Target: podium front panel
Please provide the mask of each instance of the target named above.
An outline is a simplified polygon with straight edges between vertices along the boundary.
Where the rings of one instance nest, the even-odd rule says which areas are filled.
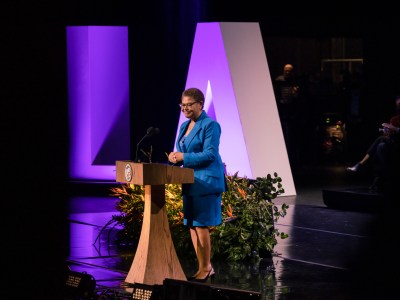
[[[165,164],[153,163],[137,163],[127,160],[116,161],[116,182],[129,183],[140,185],[154,185],[171,184],[194,183],[194,169],[179,167]]]

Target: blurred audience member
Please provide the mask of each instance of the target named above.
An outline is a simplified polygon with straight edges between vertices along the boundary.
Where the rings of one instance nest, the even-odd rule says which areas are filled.
[[[400,95],[395,98],[396,110],[396,115],[391,118],[388,123],[382,123],[382,128],[379,130],[383,133],[376,138],[370,146],[362,159],[353,166],[347,168],[347,171],[352,172],[359,172],[372,157],[375,163],[375,177],[371,188],[378,189],[380,188],[384,180],[394,172],[390,169],[394,161],[397,161],[400,154],[399,144],[400,140]]]
[[[296,121],[299,117],[296,113],[297,102],[300,90],[298,81],[294,73],[294,67],[290,64],[286,64],[283,69],[283,73],[276,78],[274,82],[274,91],[275,95],[282,128],[289,157],[290,163],[297,163],[296,146],[296,137],[297,135],[295,131],[297,126]]]

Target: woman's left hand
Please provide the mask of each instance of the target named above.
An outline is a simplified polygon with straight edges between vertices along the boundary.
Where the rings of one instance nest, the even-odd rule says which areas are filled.
[[[382,123],[382,127],[387,129],[390,130],[391,133],[396,132],[397,132],[397,127],[396,127],[393,125],[389,123]]]
[[[171,152],[168,156],[168,160],[172,163],[176,163],[183,160],[183,153],[179,152]]]

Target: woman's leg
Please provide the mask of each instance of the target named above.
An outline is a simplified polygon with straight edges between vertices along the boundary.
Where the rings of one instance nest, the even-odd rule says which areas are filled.
[[[198,262],[198,271],[196,274],[196,278],[201,279],[206,277],[210,272],[212,268],[211,261],[211,242],[209,228],[207,227],[191,227],[190,230],[192,241],[196,254]]]
[[[354,166],[350,167],[347,168],[347,171],[354,172],[355,172],[359,171],[360,167],[361,167],[368,161],[370,157],[375,156],[379,144],[383,142],[386,142],[387,138],[386,136],[379,136],[379,137],[375,139],[368,149],[364,157],[357,163]]]
[[[197,246],[198,240],[197,236],[196,227],[190,227],[190,234],[192,242],[196,255],[198,261],[199,263],[198,251]],[[196,273],[190,277],[194,279],[199,273],[200,266],[198,266],[198,271],[197,269]]]
[[[358,172],[361,166],[362,166],[367,162],[370,157],[371,156],[367,153],[362,159],[362,160],[355,164],[354,166],[350,167],[347,168],[347,171],[352,172]]]
[[[359,163],[360,164],[362,165],[367,162],[367,161],[370,157],[371,156],[367,153]]]
[[[375,156],[376,153],[378,148],[378,145],[383,142],[387,142],[388,138],[385,136],[379,136],[379,137],[374,140],[374,141],[370,146],[367,151],[367,155],[369,155],[369,157]]]

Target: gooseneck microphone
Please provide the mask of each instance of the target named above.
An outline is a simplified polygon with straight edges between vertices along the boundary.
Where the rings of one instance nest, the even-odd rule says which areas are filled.
[[[147,130],[147,132],[145,136],[146,138],[146,136],[149,137],[155,135],[159,133],[159,128],[149,127]]]
[[[136,149],[135,162],[139,162],[138,159],[139,146],[143,140],[154,135],[158,134],[160,130],[158,129],[160,128],[149,127],[146,133],[142,138],[137,144]]]

